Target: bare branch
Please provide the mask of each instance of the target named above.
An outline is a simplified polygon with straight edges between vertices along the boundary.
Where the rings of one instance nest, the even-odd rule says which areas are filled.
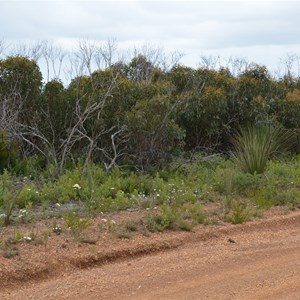
[[[109,163],[104,162],[104,165],[107,173],[109,173],[114,166],[116,165],[116,161],[122,156],[125,154],[117,148],[126,140],[127,142],[127,138],[123,136],[123,141],[121,138],[121,140],[117,145],[116,142],[116,138],[121,135],[125,133],[127,131],[127,127],[125,126],[121,127],[121,128],[111,135],[111,144],[113,152],[111,157],[104,149],[101,149],[102,153],[110,160]]]
[[[103,68],[105,69],[111,67],[113,63],[113,57],[115,52],[117,48],[116,44],[115,39],[111,39],[106,42],[106,44],[102,45],[97,45],[95,55],[95,61],[98,69],[102,69]]]
[[[38,41],[36,43],[30,44],[21,43],[13,48],[12,51],[11,50],[13,56],[20,56],[27,57],[37,62],[41,58],[43,49],[43,44],[46,42],[42,42]]]
[[[0,40],[0,60],[3,54],[4,56],[4,50],[5,52],[6,46],[4,40]]]

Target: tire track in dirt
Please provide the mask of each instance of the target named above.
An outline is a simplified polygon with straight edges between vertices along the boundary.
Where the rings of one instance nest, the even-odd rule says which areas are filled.
[[[62,273],[45,281],[30,282],[7,290],[0,294],[1,299],[97,299],[297,299],[296,295],[300,296],[300,211],[289,215],[276,217],[266,220],[256,220],[247,224],[206,229],[199,229],[194,233],[174,235],[163,247],[155,249],[155,244],[148,243],[152,251],[146,247],[138,252],[128,249],[120,255],[112,255],[110,260],[99,262],[88,259],[75,262],[76,268],[69,272]],[[236,242],[230,243],[229,238]],[[172,240],[177,242],[172,245]]]

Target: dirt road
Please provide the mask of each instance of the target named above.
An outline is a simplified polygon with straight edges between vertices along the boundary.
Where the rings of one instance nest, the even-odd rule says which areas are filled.
[[[0,299],[39,299],[74,299],[86,300],[97,299],[282,299],[300,299],[300,212],[289,215],[277,217],[267,221],[263,220],[255,221],[245,225],[214,229],[204,235],[200,230],[186,236],[184,242],[178,248],[136,258],[128,258],[118,262],[111,263],[93,268],[64,273],[61,277],[53,278],[40,282],[30,282],[0,294]]]

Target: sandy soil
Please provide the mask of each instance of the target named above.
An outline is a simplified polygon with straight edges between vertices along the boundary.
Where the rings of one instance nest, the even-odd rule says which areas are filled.
[[[71,248],[63,253],[60,248],[47,248],[48,268],[40,261],[34,265],[31,260],[36,254],[38,248],[26,248],[22,250],[30,266],[10,269],[4,259],[0,260],[1,274],[0,299],[57,299],[78,299],[82,300],[101,299],[300,299],[300,210],[286,215],[274,215],[266,219],[253,221],[242,225],[227,225],[212,227],[199,227],[193,233],[173,232],[152,235],[148,237],[137,236],[130,240],[107,240],[106,244],[102,241],[98,241],[96,247],[97,252],[92,254],[87,250],[89,246]],[[15,266],[20,263],[20,259],[10,261]],[[35,249],[31,256],[25,251]],[[56,240],[56,245],[62,241]]]

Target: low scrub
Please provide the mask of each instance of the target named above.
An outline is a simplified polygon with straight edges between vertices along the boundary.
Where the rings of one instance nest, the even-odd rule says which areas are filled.
[[[161,170],[155,173],[146,175],[135,172],[122,170],[115,168],[108,175],[100,166],[91,165],[88,171],[80,166],[72,170],[67,171],[55,181],[47,180],[32,180],[14,177],[11,173],[5,171],[0,177],[0,225],[7,225],[13,223],[27,223],[37,218],[64,217],[68,226],[78,232],[90,216],[127,209],[145,210],[151,212],[144,222],[146,231],[157,231],[178,229],[189,230],[198,224],[209,224],[210,217],[203,207],[212,203],[217,207],[221,208],[219,219],[224,218],[220,216],[225,212],[227,221],[234,223],[244,222],[249,216],[246,211],[249,206],[261,211],[268,209],[275,205],[285,206],[292,210],[300,204],[300,169],[298,156],[280,161],[270,159],[263,169],[264,173],[260,174],[256,171],[246,173],[241,170],[237,155],[233,160],[221,158],[209,163],[204,158],[200,161],[189,163],[185,163],[173,170]],[[139,229],[140,224],[128,223],[124,231],[131,233]],[[245,208],[243,203],[248,203]]]

